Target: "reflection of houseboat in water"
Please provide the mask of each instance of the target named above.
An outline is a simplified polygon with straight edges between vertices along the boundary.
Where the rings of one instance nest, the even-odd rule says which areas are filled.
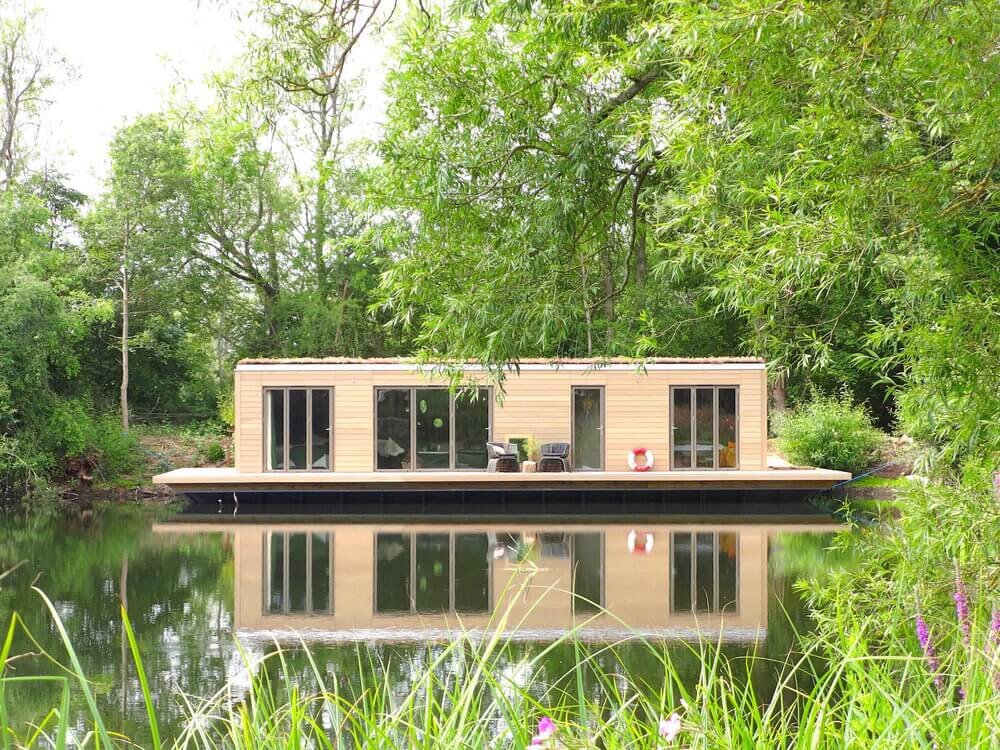
[[[707,523],[584,525],[519,522],[480,525],[432,524],[259,523],[211,524],[183,522],[158,525],[159,532],[220,530],[234,535],[234,626],[245,633],[273,637],[291,633],[322,641],[408,641],[444,639],[457,629],[503,629],[516,638],[545,639],[557,637],[576,625],[585,638],[617,638],[633,633],[670,638],[703,636],[731,641],[748,641],[766,635],[768,606],[768,547],[771,536],[784,531],[821,532],[838,529],[833,523]]]

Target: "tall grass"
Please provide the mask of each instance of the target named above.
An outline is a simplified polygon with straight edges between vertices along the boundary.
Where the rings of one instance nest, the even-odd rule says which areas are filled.
[[[858,618],[844,617],[840,637],[803,641],[802,653],[772,667],[780,673],[774,689],[762,695],[749,677],[762,656],[727,657],[716,642],[690,644],[702,667],[694,683],[680,676],[664,643],[644,642],[644,650],[664,677],[657,685],[632,680],[614,658],[616,644],[586,645],[575,631],[516,665],[506,661],[506,646],[512,624],[502,612],[492,632],[461,634],[428,660],[404,691],[389,679],[387,669],[359,650],[359,659],[369,659],[359,685],[328,675],[304,643],[281,647],[258,661],[242,653],[250,683],[228,684],[211,696],[175,695],[185,711],[180,733],[164,742],[132,627],[123,610],[124,628],[145,702],[151,748],[247,749],[314,748],[321,750],[425,748],[529,748],[541,717],[551,716],[557,728],[552,736],[535,738],[535,748],[662,748],[996,748],[1000,730],[1000,638],[990,630],[988,611],[976,610],[971,644],[942,653],[940,687],[911,640],[886,641],[885,633],[872,634]],[[55,608],[40,591],[65,648],[64,660],[42,653],[53,662],[53,680],[62,682],[61,702],[32,724],[16,727],[7,722],[7,692],[25,678],[17,677],[10,647],[23,622],[15,615],[0,653],[5,668],[0,681],[1,748],[135,747],[106,722]],[[567,675],[543,692],[532,690],[533,678],[548,650],[570,644],[578,657]],[[676,737],[660,735],[660,719],[677,713],[682,725]],[[935,622],[939,643],[961,641]],[[70,686],[81,699],[71,710]]]

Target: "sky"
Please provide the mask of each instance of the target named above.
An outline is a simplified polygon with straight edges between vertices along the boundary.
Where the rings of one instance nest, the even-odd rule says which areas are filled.
[[[138,115],[164,110],[175,87],[181,86],[186,99],[206,105],[211,99],[204,81],[208,74],[229,67],[242,51],[251,27],[241,10],[247,0],[34,0],[43,13],[40,22],[46,44],[66,58],[73,71],[72,77],[51,90],[52,103],[45,115],[38,143],[40,160],[68,175],[70,185],[90,195],[99,193],[106,170],[108,144],[118,128]],[[371,42],[359,48],[354,73],[365,75],[364,95],[366,103],[355,116],[356,131],[368,133],[381,117],[382,102],[380,93],[384,48],[380,42]]]

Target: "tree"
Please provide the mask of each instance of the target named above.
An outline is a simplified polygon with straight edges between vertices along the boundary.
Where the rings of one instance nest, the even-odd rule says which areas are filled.
[[[902,421],[944,448],[947,460],[995,446],[996,346],[997,234],[1000,109],[992,92],[1000,67],[994,44],[1000,8],[971,0],[790,4],[751,0],[711,5],[700,2],[576,3],[498,1],[455,5],[448,16],[414,13],[406,24],[389,81],[389,123],[378,147],[383,161],[373,193],[393,259],[383,278],[384,303],[429,356],[479,357],[498,366],[526,355],[576,353],[696,354],[739,351],[768,359],[775,406],[808,390],[847,382],[859,397],[876,401],[902,392]]]
[[[118,132],[111,145],[111,170],[106,191],[88,221],[92,252],[105,266],[117,269],[117,286],[120,297],[120,352],[121,372],[119,401],[122,427],[126,432],[129,427],[129,374],[131,308],[132,302],[172,277],[180,268],[191,242],[191,234],[185,222],[188,215],[188,154],[182,135],[159,116],[143,117]]]
[[[670,347],[704,355],[728,350],[725,326],[708,329],[697,324],[707,314],[682,286],[650,285],[652,197],[673,183],[654,137],[656,123],[669,113],[669,89],[679,70],[663,36],[644,31],[660,20],[658,4],[495,3],[459,5],[453,17],[414,13],[406,25],[397,63],[389,78],[389,122],[378,149],[384,163],[373,190],[376,213],[393,217],[383,236],[394,259],[384,278],[385,303],[399,325],[414,330],[418,342],[434,355],[480,358],[495,364],[539,354],[587,355],[632,353],[646,349],[650,332],[670,330]]]
[[[40,12],[26,9],[20,3],[4,1],[0,5],[0,173],[6,186],[12,183],[20,174],[30,153],[30,129],[46,103],[45,96],[60,69],[65,70],[66,63],[41,42],[36,27]]]

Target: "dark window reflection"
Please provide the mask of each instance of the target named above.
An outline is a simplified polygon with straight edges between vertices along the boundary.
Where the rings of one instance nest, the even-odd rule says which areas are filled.
[[[506,541],[516,541],[513,535],[492,536],[485,533],[418,533],[414,534],[380,533],[376,535],[375,613],[434,613],[451,611],[469,613],[490,611],[490,577],[492,560],[507,553]]]
[[[325,613],[332,611],[332,537],[329,533],[283,532],[267,532],[264,538],[268,577],[265,605],[268,613],[296,614]]]
[[[410,534],[381,533],[376,535],[376,613],[407,612],[411,610],[410,596],[411,552]]]
[[[494,553],[491,549],[486,534],[462,533],[454,536],[454,611],[468,613],[489,611],[489,580],[490,560]]]
[[[280,534],[265,535],[265,539],[270,535],[269,566],[269,585],[267,601],[268,605],[268,611],[272,613],[280,613],[284,611],[284,594],[285,590],[284,583],[285,558],[284,553],[284,535]]]
[[[738,596],[738,535],[731,532],[674,532],[671,539],[671,611],[676,613],[693,612],[702,613],[721,612],[736,613]]]
[[[415,577],[415,611],[431,613],[450,610],[450,548],[448,534],[416,534]]]
[[[580,612],[590,612],[597,611],[604,605],[603,590],[603,534],[597,532],[573,533],[573,568],[572,589],[574,596],[574,610]]]

